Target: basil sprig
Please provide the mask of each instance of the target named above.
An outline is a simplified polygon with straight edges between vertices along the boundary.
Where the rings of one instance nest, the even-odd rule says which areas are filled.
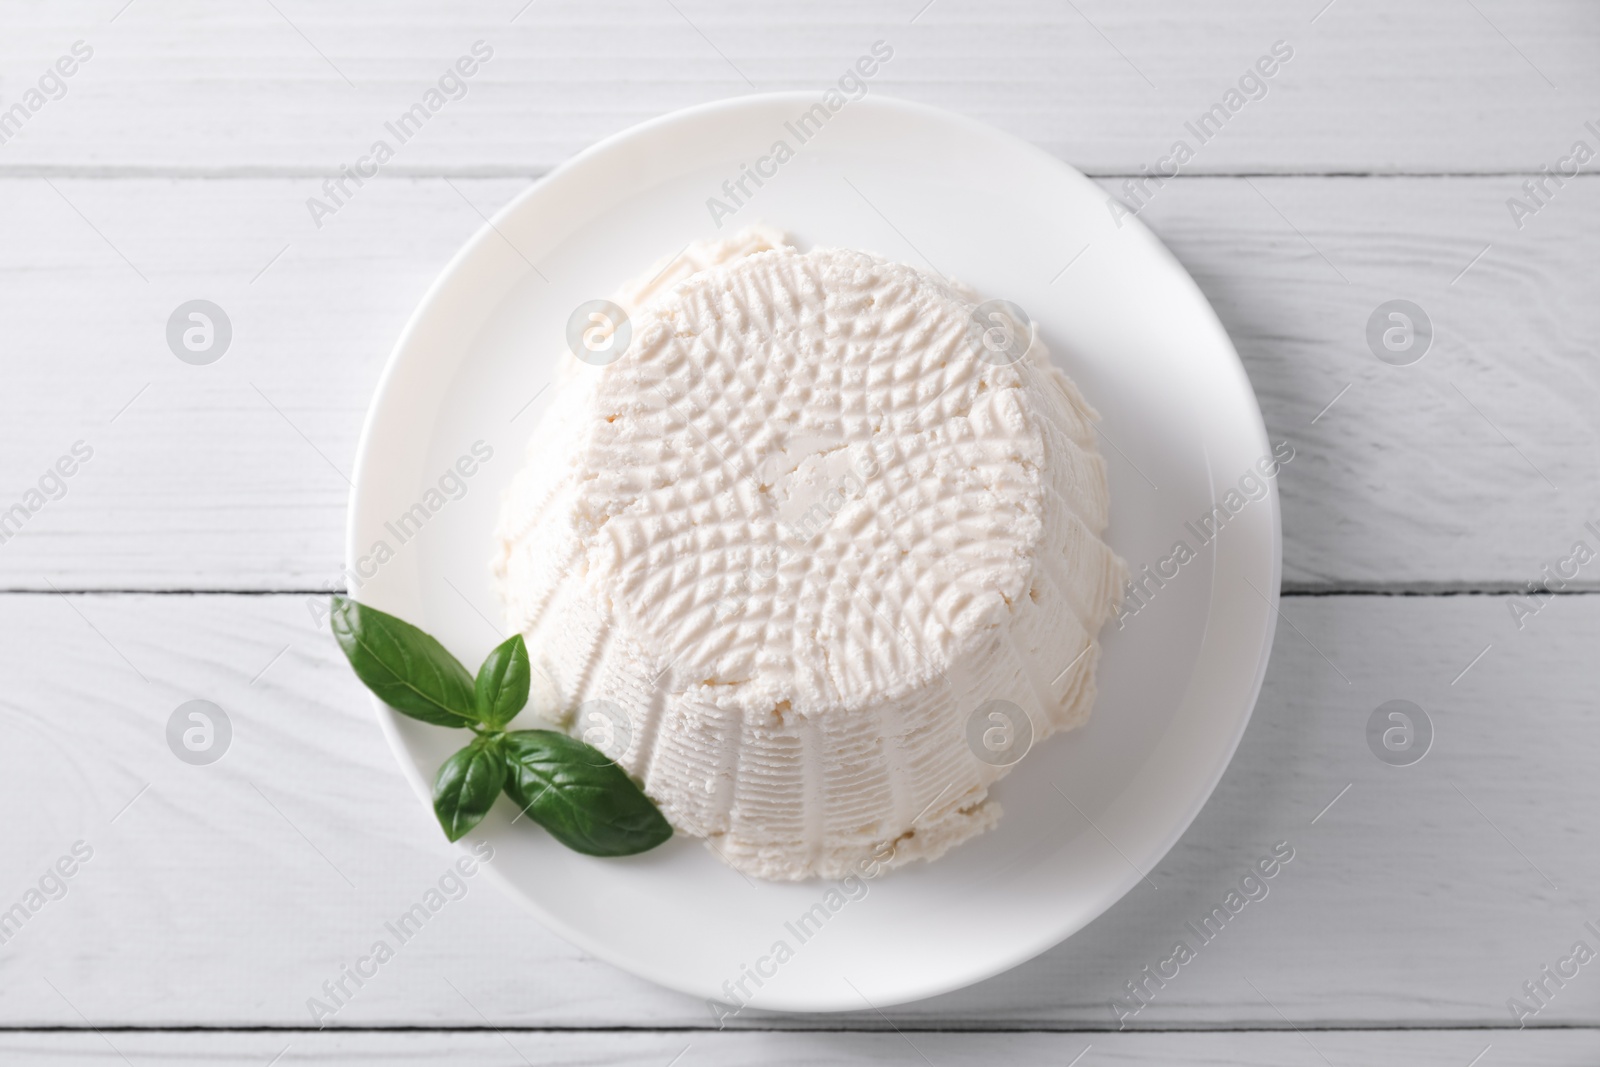
[[[529,700],[531,666],[523,636],[516,634],[490,652],[474,678],[437,640],[401,619],[340,596],[334,596],[331,615],[332,631],[359,679],[383,701],[401,713],[434,725],[470,729],[475,738],[441,765],[432,788],[435,813],[449,840],[456,841],[479,823],[502,791],[566,847],[594,856],[624,856],[646,851],[670,839],[673,830],[654,804],[618,765],[597,749],[556,730],[504,730]]]

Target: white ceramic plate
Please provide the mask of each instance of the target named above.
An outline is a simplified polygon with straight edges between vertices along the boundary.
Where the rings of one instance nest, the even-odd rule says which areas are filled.
[[[994,790],[1007,812],[999,827],[931,863],[891,872],[844,899],[823,883],[753,884],[688,838],[628,860],[596,860],[564,850],[502,803],[477,832],[495,844],[494,877],[553,929],[588,952],[661,984],[710,999],[742,1001],[739,982],[758,1008],[801,1011],[879,1008],[959,988],[1017,965],[1069,937],[1138,885],[1200,811],[1234,751],[1255,702],[1270,649],[1281,565],[1276,487],[1243,504],[1206,546],[1192,526],[1271,453],[1262,420],[1239,359],[1210,307],[1182,267],[1136,219],[1115,225],[1102,189],[1045,153],[982,124],[927,107],[871,96],[848,103],[804,146],[786,126],[819,100],[816,93],[749,96],[675,113],[623,132],[584,152],[514,200],[449,263],[408,324],[388,364],[363,430],[348,532],[349,565],[363,575],[359,598],[425,627],[473,667],[502,634],[488,567],[499,495],[522,459],[573,310],[716,229],[706,202],[782,138],[798,150],[722,228],[762,221],[787,229],[802,246],[843,245],[936,270],[1026,309],[1059,362],[1101,413],[1113,508],[1108,540],[1135,572],[1169,558],[1179,540],[1197,551],[1124,627],[1107,626],[1098,702],[1088,727],[1041,744]],[[380,721],[419,796],[461,736],[378,709]],[[844,902],[803,944],[787,924],[828,899]],[[459,480],[445,476],[478,442],[493,455]],[[426,516],[415,528],[397,523],[420,502]],[[778,941],[793,955],[777,964]]]

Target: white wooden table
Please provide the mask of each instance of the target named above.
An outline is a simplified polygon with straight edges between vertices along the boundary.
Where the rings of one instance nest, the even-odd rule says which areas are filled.
[[[1599,724],[1600,559],[1550,598],[1516,599],[1581,541],[1600,550],[1600,301],[1600,182],[1586,173],[1522,190],[1581,141],[1600,151],[1600,7],[1585,0],[1219,0],[834,0],[781,4],[656,0],[311,3],[307,0],[18,0],[0,7],[0,113],[23,104],[0,150],[0,510],[41,503],[0,547],[0,794],[6,806],[0,909],[22,902],[77,841],[93,855],[0,944],[0,1058],[6,1063],[894,1063],[1559,1064],[1600,1059],[1600,963],[1556,984],[1545,976],[1581,940],[1600,951]],[[1111,192],[1158,160],[1278,40],[1294,55],[1141,212],[1199,281],[1242,353],[1273,436],[1299,452],[1282,476],[1286,594],[1276,650],[1254,721],[1212,802],[1151,878],[1087,930],[1029,965],[965,991],[880,1014],[743,1017],[719,1033],[702,1005],[586,958],[481,883],[449,906],[320,1033],[305,1004],[450,862],[376,730],[364,695],[306,605],[338,575],[348,474],[363,412],[396,332],[448,255],[525,184],[597,138],[677,107],[753,90],[820,88],[879,38],[896,49],[871,91],[939,104],[1015,132],[1100,178]],[[455,100],[320,230],[304,202],[478,39],[495,53]],[[1120,1033],[1108,1003],[1279,840],[1296,848],[1294,863]],[[227,760],[201,768],[175,760],[164,734],[174,708],[199,697],[227,708],[235,731]],[[1423,306],[1436,332],[1426,359],[1405,368],[1378,361],[1365,340],[1373,309],[1399,297]],[[1368,715],[1390,698],[1421,704],[1437,731],[1428,759],[1387,766],[1367,746]],[[219,303],[234,325],[230,351],[208,367],[179,362],[164,337],[169,314],[196,297]],[[65,479],[44,477],[80,441],[93,455]],[[79,40],[93,53],[67,79],[47,76]],[[1519,1030],[1509,998],[1540,1008]]]

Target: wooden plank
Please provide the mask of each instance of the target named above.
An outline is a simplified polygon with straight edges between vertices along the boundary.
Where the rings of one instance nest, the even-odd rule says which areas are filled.
[[[1517,178],[1481,180],[1202,180],[1159,191],[1142,214],[1188,268],[1214,305],[1244,359],[1273,440],[1294,442],[1299,456],[1279,479],[1284,504],[1285,582],[1291,588],[1452,585],[1520,589],[1583,537],[1600,549],[1600,534],[1588,532],[1600,479],[1592,458],[1600,441],[1600,374],[1593,356],[1600,311],[1580,290],[1586,272],[1565,259],[1600,236],[1600,181],[1572,182],[1518,230],[1505,204],[1519,192]],[[1379,360],[1368,342],[1369,321],[1397,298],[1420,304],[1433,328],[1432,345],[1418,363],[1398,367]],[[1600,573],[1581,573],[1581,584],[1596,589]]]
[[[1402,1067],[1462,1067],[1487,1050],[1480,1062],[1546,1067],[1592,1063],[1600,1052],[1600,1032],[1592,1030],[1529,1030],[1519,1032],[1401,1031],[1293,1032],[1081,1033],[971,1034],[654,1032],[351,1033],[304,1031],[261,1033],[0,1033],[0,1050],[18,1067],[104,1067],[111,1064],[263,1065],[281,1054],[283,1063],[344,1067],[380,1062],[417,1067],[430,1065],[554,1063],[603,1067],[662,1067],[665,1063],[697,1067],[742,1067],[746,1065],[889,1064],[987,1067],[995,1062],[1078,1064],[1088,1067],[1186,1064],[1267,1067],[1356,1063]]]
[[[878,39],[897,49],[871,91],[934,103],[994,123],[1096,172],[1132,173],[1158,159],[1279,40],[1294,56],[1193,160],[1191,173],[1533,171],[1564,153],[1592,113],[1600,24],[1583,0],[1411,3],[1239,0],[1199,7],[1176,0],[1136,4],[1007,0],[985,4],[837,0],[754,11],[729,0],[564,2],[505,0],[444,8],[419,0],[322,6],[304,2],[203,6],[148,0],[133,5],[77,0],[71,3],[6,6],[0,38],[10,103],[78,39],[90,43],[94,58],[0,150],[0,168],[215,173],[247,168],[323,173],[353,159],[478,39],[495,50],[465,97],[447,104],[393,166],[432,173],[539,172],[601,137],[668,110],[760,89],[825,89]]]
[[[1600,857],[1582,846],[1600,802],[1600,782],[1589,771],[1596,732],[1589,654],[1600,639],[1600,596],[1561,596],[1518,632],[1504,597],[1289,597],[1263,698],[1232,767],[1194,826],[1141,887],[1064,946],[975,988],[887,1012],[899,1028],[1117,1026],[1112,1000],[1164,958],[1277,841],[1296,850],[1263,899],[1250,905],[1126,1023],[1136,1027],[1512,1026],[1508,1002],[1582,940],[1600,948],[1585,922],[1600,920],[1586,887],[1600,883]],[[44,905],[6,944],[0,1019],[6,1026],[309,1026],[307,1001],[450,864],[429,814],[403,783],[355,681],[298,596],[10,595],[0,598],[0,708],[8,743],[0,753],[0,806],[15,813],[0,870],[0,907],[9,907],[80,839],[94,849],[61,898]],[[338,1026],[710,1027],[707,1006],[602,965],[564,944],[486,884],[470,885],[467,894],[444,910],[337,1015]],[[1380,762],[1365,740],[1371,712],[1389,699],[1410,699],[1429,711],[1437,736],[1426,759],[1406,768]],[[173,757],[163,731],[178,704],[202,697],[223,707],[233,723],[233,745],[218,764],[192,767]],[[1530,1025],[1597,1025],[1593,975],[1589,967],[1550,994]],[[750,1011],[738,1027],[883,1027],[876,1012],[820,1017],[764,1016]]]
[[[363,414],[388,351],[433,277],[484,220],[444,182],[401,179],[374,185],[320,234],[307,222],[301,185],[290,182],[45,182],[34,179],[9,183],[0,216],[11,239],[0,246],[8,283],[0,310],[8,343],[3,356],[9,387],[1,397],[5,507],[16,501],[78,439],[96,452],[58,501],[47,503],[0,551],[3,584],[48,589],[40,574],[62,587],[299,588],[319,586],[338,576],[349,475]],[[178,305],[198,297],[218,303],[232,321],[233,339],[221,361],[203,367],[181,363],[168,348],[165,323]],[[527,183],[503,181],[456,184],[491,212]]]
[[[8,386],[0,395],[0,512],[14,503],[79,439],[95,450],[94,458],[0,550],[0,588],[290,589],[338,580],[348,473],[363,414],[389,347],[436,271],[490,213],[526,185],[521,179],[443,181],[384,177],[317,232],[302,208],[315,183],[285,180],[0,180],[2,365]],[[1600,180],[1572,181],[1518,231],[1505,206],[1520,178],[1184,179],[1155,192],[1143,213],[1210,297],[1244,357],[1274,439],[1292,441],[1298,458],[1283,471],[1286,580],[1292,588],[1446,584],[1516,589],[1565,556],[1594,518],[1600,374],[1592,355],[1600,314],[1588,291],[1592,249],[1600,235]],[[1421,303],[1437,330],[1430,353],[1413,367],[1387,366],[1367,348],[1366,323],[1379,305],[1398,296]],[[232,348],[212,366],[184,365],[167,348],[163,329],[174,307],[198,296],[220,303],[234,323]],[[508,458],[522,454],[522,426],[492,441]]]

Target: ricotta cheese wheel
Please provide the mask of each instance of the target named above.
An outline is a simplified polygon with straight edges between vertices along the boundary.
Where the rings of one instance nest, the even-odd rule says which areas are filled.
[[[724,862],[749,875],[777,880],[871,874],[944,851],[995,824],[1001,813],[988,788],[1009,769],[1008,747],[1082,724],[1094,701],[1099,629],[1117,607],[1124,567],[1102,540],[1109,500],[1090,407],[1031,336],[1006,351],[984,346],[975,295],[915,269],[854,250],[790,248],[780,232],[754,227],[724,242],[699,244],[619,295],[631,333],[622,356],[600,367],[569,358],[502,508],[495,571],[511,630],[523,633],[536,666],[534,707],[604,750],[637,779],[678,832],[702,839]]]

